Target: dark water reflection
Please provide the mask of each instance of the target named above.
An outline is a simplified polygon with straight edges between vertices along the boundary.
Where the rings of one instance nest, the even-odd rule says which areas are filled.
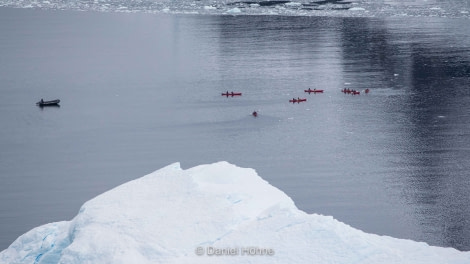
[[[410,187],[415,188],[414,195],[419,213],[420,221],[427,224],[433,228],[426,228],[426,232],[440,233],[444,242],[457,248],[468,249],[470,214],[468,209],[470,181],[468,160],[470,156],[470,134],[468,130],[470,126],[468,106],[470,77],[470,51],[461,40],[462,36],[468,36],[469,30],[461,27],[462,32],[451,36],[448,27],[439,32],[448,40],[435,46],[431,42],[423,45],[416,44],[412,45],[411,91],[415,94],[409,98],[409,114],[413,124],[411,136],[415,142],[415,155],[411,156],[416,168],[410,179]],[[432,217],[427,214],[432,211]]]
[[[440,237],[445,244],[464,250],[469,250],[469,225],[470,213],[468,209],[470,181],[469,177],[470,137],[468,129],[470,125],[468,108],[470,78],[470,50],[468,46],[469,31],[464,25],[465,21],[454,21],[443,26],[436,23],[436,27],[422,28],[418,27],[410,32],[406,30],[390,35],[390,20],[387,27],[377,26],[385,23],[356,25],[344,31],[346,46],[345,57],[348,61],[348,54],[360,54],[368,58],[370,67],[381,72],[378,82],[383,86],[406,91],[405,103],[400,105],[407,120],[402,128],[407,139],[401,150],[404,160],[402,164],[396,164],[404,167],[398,176],[403,182],[403,197],[405,202],[416,207],[416,217],[423,229],[423,238],[428,235]],[[398,25],[409,23],[423,25],[423,21],[408,21],[404,22],[392,21]],[[367,29],[358,34],[353,28]]]

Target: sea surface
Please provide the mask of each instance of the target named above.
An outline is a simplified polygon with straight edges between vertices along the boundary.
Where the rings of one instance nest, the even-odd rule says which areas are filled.
[[[113,0],[98,8],[78,0],[86,7],[52,6],[55,1],[13,2],[2,1],[0,9],[0,235],[0,250],[7,248],[18,236],[39,225],[73,218],[84,202],[114,187],[174,162],[180,162],[183,168],[225,160],[240,166],[254,168],[260,176],[291,197],[299,208],[307,212],[328,215],[366,232],[425,242],[432,245],[470,251],[470,32],[467,1],[454,1],[461,5],[449,7],[442,1],[427,1],[423,7],[411,0],[408,8],[402,10],[391,1],[380,1],[380,5],[363,1],[352,3],[350,14],[330,7],[322,11],[295,9],[295,4],[273,7],[220,5],[188,4],[189,11],[179,6],[164,6],[149,13]],[[41,99],[61,99],[60,107],[39,107],[34,104]],[[362,94],[354,96],[340,92],[345,88],[360,90]],[[220,96],[225,91],[243,92],[239,97]],[[324,89],[324,93],[310,94],[303,92],[308,88]],[[292,104],[289,98],[307,98],[306,102]],[[249,8],[259,8],[259,14]]]

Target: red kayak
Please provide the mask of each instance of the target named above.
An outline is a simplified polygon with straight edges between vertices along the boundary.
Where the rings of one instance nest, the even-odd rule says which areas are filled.
[[[230,96],[234,97],[232,96],[241,96],[242,94],[243,93],[233,92],[225,92],[227,93],[222,93],[222,96],[226,96],[226,97]]]
[[[360,91],[348,89],[342,89],[341,92],[354,95],[359,95],[360,93]]]
[[[295,99],[290,99],[289,102],[294,103],[298,103],[307,101],[307,99],[305,98],[299,98],[297,99],[293,98]]]
[[[313,90],[309,88],[308,90],[304,90],[304,92],[308,92],[309,94],[312,93],[323,93],[324,91],[325,90],[313,89]]]
[[[259,116],[257,115],[259,114],[255,111],[251,114],[255,117]]]

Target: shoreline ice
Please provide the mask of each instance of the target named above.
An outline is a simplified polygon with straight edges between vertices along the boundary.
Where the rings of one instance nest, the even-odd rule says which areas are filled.
[[[261,178],[253,169],[241,168],[226,162],[198,166],[185,170],[181,169],[180,164],[175,163],[140,178],[121,185],[86,202],[72,220],[52,223],[35,228],[21,236],[7,249],[0,253],[0,263],[221,263],[401,263],[440,263],[470,263],[470,252],[461,252],[455,249],[430,246],[425,243],[365,233],[340,222],[329,216],[305,213],[297,208],[291,198]]]
[[[104,0],[63,1],[57,0],[25,0],[21,1],[13,0],[0,0],[0,7],[29,8],[52,10],[70,10],[126,13],[179,14],[220,15],[268,15],[291,16],[321,16],[344,17],[401,17],[405,16],[414,17],[439,17],[470,18],[468,6],[457,4],[453,5],[424,1],[417,3],[394,1],[385,4],[362,0],[352,1],[338,0],[316,1],[271,1],[267,0],[253,1],[204,0],[194,1],[177,0],[173,1],[166,0],[160,1],[126,1],[118,0],[114,1]]]

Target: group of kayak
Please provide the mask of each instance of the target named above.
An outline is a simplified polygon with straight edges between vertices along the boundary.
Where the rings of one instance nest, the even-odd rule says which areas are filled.
[[[294,98],[289,100],[289,102],[294,103],[298,103],[307,101],[307,99],[306,98],[302,98],[298,97],[299,98]],[[314,94],[318,93],[322,93],[325,91],[323,90],[317,89],[313,89],[309,88],[309,89],[303,91],[305,92],[311,94],[309,93],[314,93]]]
[[[353,89],[345,88],[340,91],[346,94],[357,95],[361,94],[359,93],[361,92]],[[364,90],[365,95],[366,94],[369,93],[369,88],[368,88]]]
[[[360,93],[361,92],[353,89],[345,88],[340,91],[346,94],[359,95]],[[231,97],[237,96],[241,96],[243,94],[240,92],[231,92],[227,91],[223,93],[222,92],[222,96]],[[308,98],[304,98],[296,97],[298,98],[293,98],[288,101],[292,103],[297,103],[306,102]],[[310,94],[311,93],[315,93],[313,94],[319,93],[323,93],[324,91],[325,90],[317,89],[313,89],[309,88],[309,89],[303,91],[305,92]],[[256,117],[258,116],[258,112],[253,110],[252,115],[252,116]],[[364,93],[369,93],[369,89],[368,88],[364,90]]]

